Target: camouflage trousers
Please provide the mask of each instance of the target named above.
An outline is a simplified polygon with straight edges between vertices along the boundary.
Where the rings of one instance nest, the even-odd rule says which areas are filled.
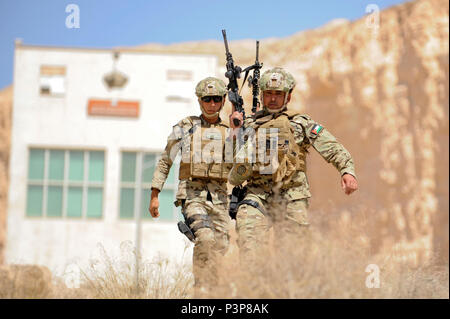
[[[202,286],[209,287],[216,284],[218,276],[217,269],[217,263],[220,256],[225,254],[229,246],[229,229],[230,219],[226,204],[214,204],[209,200],[201,202],[187,200],[184,205],[184,211],[186,219],[191,218],[195,221],[189,226],[195,229],[199,223],[203,220],[200,216],[208,216],[211,227],[202,227],[196,230],[194,234],[196,236],[193,254],[193,270],[195,281],[195,286],[199,287]]]
[[[307,233],[307,227],[309,224],[307,220],[307,210],[309,206],[308,199],[306,198],[291,200],[276,199],[268,196],[266,201],[254,194],[248,193],[244,200],[251,200],[257,203],[261,207],[263,211],[248,204],[241,204],[236,215],[236,229],[238,236],[238,241],[240,258],[242,266],[248,266],[256,263],[261,256],[267,256],[269,245],[269,231],[273,226],[275,250],[281,254],[289,254],[289,250],[297,243],[301,241]]]

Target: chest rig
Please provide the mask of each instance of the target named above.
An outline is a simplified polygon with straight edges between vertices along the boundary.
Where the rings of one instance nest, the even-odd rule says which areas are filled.
[[[196,117],[190,117],[189,120],[192,126],[187,135],[183,139],[183,151],[182,160],[180,164],[179,177],[180,180],[192,178],[209,179],[213,179],[222,181],[226,181],[230,170],[233,163],[226,163],[227,154],[232,150],[232,146],[226,149],[227,126],[221,123],[213,124],[209,127],[204,127],[201,125],[193,123],[195,119],[200,124],[200,118]]]
[[[271,176],[272,181],[276,183],[281,182],[284,184],[288,183],[292,178],[296,171],[305,171],[306,167],[306,151],[296,143],[293,128],[289,120],[298,114],[290,111],[286,111],[279,114],[264,116],[256,119],[252,126],[257,131],[260,129],[266,129],[266,141],[258,141],[260,135],[256,133],[257,141],[257,145],[266,145],[266,156],[270,156],[274,150],[273,139],[273,135],[269,135],[270,129],[274,129],[278,131],[277,136],[277,144],[276,142],[277,151],[275,155],[278,161],[278,165],[272,173]],[[258,174],[259,169],[254,168],[254,172]],[[256,166],[264,165],[259,162]]]

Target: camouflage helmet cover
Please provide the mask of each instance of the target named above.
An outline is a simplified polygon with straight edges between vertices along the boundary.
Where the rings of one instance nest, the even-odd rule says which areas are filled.
[[[225,101],[222,102],[222,105],[218,112],[208,113],[204,108],[200,99],[207,96],[225,96],[227,93],[227,88],[225,83],[221,80],[217,78],[213,77],[207,77],[199,82],[196,87],[196,94],[199,100],[200,108],[204,117],[209,118],[213,118],[219,115],[220,111],[223,106]]]
[[[270,113],[275,113],[283,111],[287,108],[288,98],[288,93],[294,89],[296,82],[292,75],[290,73],[279,67],[275,67],[264,72],[261,77],[260,82],[260,91],[261,99],[264,103],[263,92],[269,90],[281,91],[286,93],[284,99],[283,105],[279,108],[275,109],[266,107],[264,104],[263,108]]]
[[[197,96],[197,97],[201,98],[207,96],[222,96],[226,95],[227,91],[227,88],[225,83],[221,80],[217,78],[213,77],[207,77],[199,82],[196,87],[195,92]]]
[[[293,77],[290,73],[279,67],[275,67],[264,72],[261,77],[260,82],[260,87],[261,91],[270,90],[282,91],[286,93],[290,91],[295,87],[296,83],[295,79]]]

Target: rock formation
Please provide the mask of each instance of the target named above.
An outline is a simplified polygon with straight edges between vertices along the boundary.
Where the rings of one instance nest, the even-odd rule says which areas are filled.
[[[6,222],[7,202],[9,178],[8,168],[9,170],[9,159],[11,127],[12,96],[12,87],[10,86],[0,92],[0,265],[3,263],[5,242],[6,238]]]
[[[266,67],[281,66],[292,72],[298,82],[291,106],[308,114],[331,131],[350,151],[355,160],[360,189],[356,194],[346,197],[340,189],[338,173],[312,150],[308,160],[309,178],[312,190],[311,215],[319,211],[341,225],[357,220],[366,222],[362,238],[369,241],[374,253],[394,249],[410,256],[415,262],[431,257],[432,250],[448,262],[448,227],[449,93],[449,6],[446,0],[418,0],[391,7],[380,12],[379,28],[375,29],[366,16],[356,21],[335,20],[320,28],[301,32],[285,38],[262,40],[260,46],[260,59]],[[219,40],[176,44],[165,46],[153,44],[141,46],[136,49],[156,52],[190,52],[216,54],[222,66],[225,62],[223,43]],[[253,63],[255,43],[251,40],[231,41],[230,48],[237,64],[244,66]],[[251,103],[248,89],[244,89],[248,114]],[[233,39],[232,30],[228,30],[228,38]]]

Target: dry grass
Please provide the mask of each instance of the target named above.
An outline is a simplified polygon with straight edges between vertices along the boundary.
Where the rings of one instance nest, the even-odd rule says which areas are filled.
[[[436,266],[432,260],[419,266],[412,266],[406,261],[401,261],[393,255],[371,255],[370,250],[364,241],[359,241],[349,229],[335,232],[323,233],[311,227],[305,235],[297,241],[293,239],[283,255],[273,249],[256,262],[260,265],[254,270],[241,269],[237,248],[233,249],[221,262],[221,277],[218,285],[208,294],[200,296],[204,298],[449,298],[449,275],[448,266]],[[112,258],[103,251],[103,258],[90,266],[88,270],[83,272],[85,282],[80,289],[72,289],[74,294],[68,297],[83,298],[189,298],[196,297],[193,290],[193,281],[190,266],[173,264],[163,259],[147,263],[143,262],[140,274],[139,291],[136,290],[134,261],[126,262]],[[380,271],[380,288],[366,288],[366,281],[368,274],[366,267],[370,264],[376,264]]]
[[[437,266],[431,261],[418,267],[411,266],[408,262],[400,261],[393,256],[385,255],[371,256],[368,249],[354,240],[352,245],[344,245],[342,241],[313,229],[298,241],[293,240],[284,254],[272,251],[264,256],[259,260],[257,269],[239,269],[235,258],[224,262],[224,273],[229,274],[226,278],[210,297],[217,298],[365,298],[449,298],[449,284],[448,267]],[[366,280],[370,273],[365,270],[372,263],[379,267],[380,288],[366,288]]]
[[[168,299],[175,298],[182,299],[192,297],[193,278],[191,268],[189,265],[171,262],[166,258],[158,257],[151,261],[145,260],[138,254],[139,275],[137,280],[136,271],[136,251],[129,241],[121,244],[121,256],[117,257],[107,253],[102,245],[98,245],[98,257],[90,260],[90,265],[86,268],[81,268],[81,281],[80,288],[67,289],[62,281],[58,284],[57,293],[53,294],[57,298],[95,298],[108,299],[125,298]]]
[[[259,266],[252,269],[240,267],[239,254],[233,238],[232,246],[228,254],[221,260],[219,284],[208,293],[200,296],[194,294],[192,270],[190,265],[168,261],[160,257],[148,262],[139,256],[139,284],[137,290],[135,261],[136,252],[130,242],[122,243],[119,257],[99,246],[97,257],[91,260],[89,265],[81,270],[81,288],[67,289],[62,279],[56,279],[51,291],[40,298],[190,298],[198,297],[205,298],[395,298],[449,298],[449,265],[438,265],[432,259],[415,266],[394,254],[384,253],[373,254],[368,243],[367,234],[361,230],[368,229],[367,221],[354,222],[345,226],[338,221],[332,221],[335,227],[325,227],[321,220],[316,218],[309,229],[300,238],[291,239],[282,252],[273,248],[277,234],[272,233],[272,247],[256,262]],[[369,264],[375,264],[379,267],[380,288],[366,288],[366,280],[369,273],[365,271]],[[9,294],[7,298],[39,298],[36,294],[31,295],[19,287],[14,287],[17,293]]]

